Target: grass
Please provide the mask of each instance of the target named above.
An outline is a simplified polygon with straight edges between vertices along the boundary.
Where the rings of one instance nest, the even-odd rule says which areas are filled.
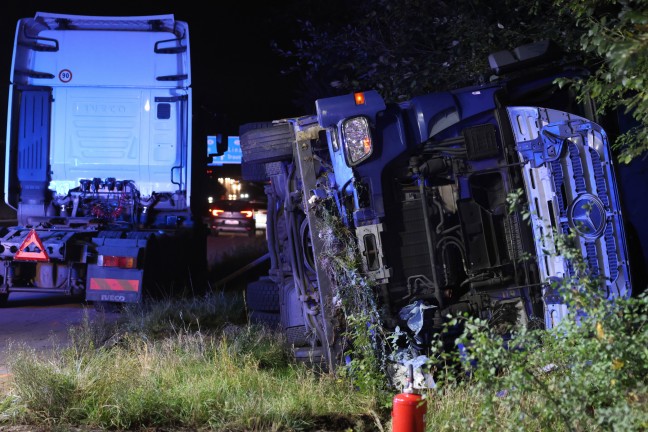
[[[127,430],[140,430],[146,428],[179,428],[221,430],[304,430],[323,429],[335,425],[333,430],[375,430],[374,414],[377,409],[372,398],[355,393],[348,383],[326,374],[319,374],[292,362],[281,335],[259,326],[224,323],[219,329],[201,330],[197,319],[179,326],[169,325],[165,333],[149,321],[140,319],[129,331],[121,332],[119,338],[101,346],[96,346],[94,324],[87,321],[77,330],[70,347],[44,357],[28,349],[16,347],[11,356],[10,368],[13,375],[10,391],[0,403],[0,424],[29,424]],[[167,316],[168,304],[159,311],[153,306],[151,313],[159,317]]]

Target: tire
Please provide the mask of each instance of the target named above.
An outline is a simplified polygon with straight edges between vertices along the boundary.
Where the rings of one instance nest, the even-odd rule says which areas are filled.
[[[271,312],[279,314],[280,307],[279,294],[279,287],[273,281],[266,279],[261,279],[256,281],[249,283],[245,292],[247,307],[251,310],[257,312]]]
[[[264,164],[260,163],[249,163],[245,161],[241,161],[241,176],[243,180],[247,181],[264,182],[268,180]]]
[[[281,162],[273,162],[265,164],[265,169],[266,177],[269,178],[275,175],[285,175],[284,170],[283,163]]]
[[[295,326],[286,328],[284,332],[286,337],[286,340],[288,344],[294,347],[303,347],[309,344],[306,326]]]
[[[242,125],[239,130],[242,158],[246,164],[253,163],[264,163],[292,159],[293,151],[293,145],[295,140],[292,127],[289,123],[281,123],[263,122],[261,123],[250,123]]]
[[[252,310],[249,314],[249,319],[251,324],[257,324],[269,327],[277,330],[280,326],[280,314],[277,312],[268,312]]]
[[[3,308],[7,306],[8,299],[9,295],[8,293],[2,293],[4,294],[0,294],[0,308]]]

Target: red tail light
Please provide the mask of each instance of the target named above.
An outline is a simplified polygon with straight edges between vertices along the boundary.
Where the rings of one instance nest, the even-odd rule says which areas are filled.
[[[213,216],[218,216],[224,212],[223,210],[217,209],[212,209],[211,212]]]
[[[105,267],[132,268],[136,268],[136,261],[135,257],[123,256],[117,256],[99,255],[97,261],[97,265]]]
[[[244,210],[240,212],[243,215],[247,218],[252,218],[254,212],[251,210]]]

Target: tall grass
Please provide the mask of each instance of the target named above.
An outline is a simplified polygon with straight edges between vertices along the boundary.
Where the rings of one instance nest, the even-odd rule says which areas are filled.
[[[96,332],[88,320],[75,333],[71,346],[43,357],[32,350],[17,347],[11,356],[10,365],[13,376],[10,392],[0,404],[0,421],[9,424],[35,424],[60,427],[64,425],[131,430],[154,427],[223,430],[299,430],[325,429],[335,423],[335,429],[376,430],[376,407],[373,398],[354,392],[349,383],[328,375],[318,374],[292,362],[281,335],[259,326],[222,323],[219,329],[202,330],[197,319],[178,319],[183,324],[171,325],[164,335],[143,316],[138,316],[137,327],[130,320],[125,328],[130,329],[108,339],[109,345],[96,346]],[[161,310],[152,306],[150,312],[154,316],[168,316],[169,305],[163,304]]]

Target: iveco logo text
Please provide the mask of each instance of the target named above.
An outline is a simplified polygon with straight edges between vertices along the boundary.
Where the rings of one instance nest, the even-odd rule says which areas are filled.
[[[568,213],[569,221],[572,228],[576,230],[578,234],[587,239],[593,240],[599,237],[604,231],[606,223],[606,212],[603,204],[598,197],[590,194],[584,194],[576,198],[570,207]]]
[[[127,110],[126,106],[122,105],[112,104],[84,104],[79,106],[79,110],[85,114],[126,114]]]
[[[104,301],[123,302],[127,301],[126,300],[125,296],[121,295],[101,295],[101,300]]]

